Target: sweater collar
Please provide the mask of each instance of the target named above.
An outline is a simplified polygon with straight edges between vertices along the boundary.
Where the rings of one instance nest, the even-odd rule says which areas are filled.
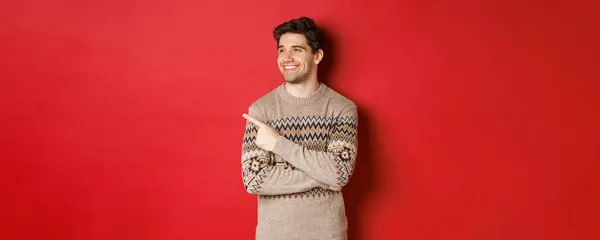
[[[291,103],[300,104],[306,104],[313,103],[319,100],[324,97],[328,90],[328,88],[324,83],[320,83],[320,84],[319,88],[308,96],[306,97],[296,97],[288,93],[286,89],[285,88],[285,83],[280,85],[277,89],[277,91],[282,98],[287,101]]]

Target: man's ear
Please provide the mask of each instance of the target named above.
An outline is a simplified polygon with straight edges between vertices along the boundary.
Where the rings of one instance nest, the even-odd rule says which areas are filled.
[[[324,56],[324,53],[322,49],[318,49],[316,53],[315,54],[315,58],[314,63],[318,65],[322,60]]]

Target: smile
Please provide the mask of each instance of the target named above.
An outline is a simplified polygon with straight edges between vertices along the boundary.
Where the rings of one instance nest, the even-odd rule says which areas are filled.
[[[285,72],[290,72],[296,70],[298,67],[298,65],[284,65],[283,67]]]

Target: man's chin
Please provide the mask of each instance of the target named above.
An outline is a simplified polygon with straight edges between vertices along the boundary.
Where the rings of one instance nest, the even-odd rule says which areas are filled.
[[[298,83],[300,79],[298,78],[289,78],[283,77],[284,81],[287,83]]]
[[[282,76],[284,80],[286,83],[297,84],[306,81],[308,76],[305,74],[291,73],[285,74],[287,73],[282,73]]]

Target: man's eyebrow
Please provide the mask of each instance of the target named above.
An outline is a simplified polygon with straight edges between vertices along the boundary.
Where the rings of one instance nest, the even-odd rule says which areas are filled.
[[[307,48],[301,45],[292,45],[291,48],[300,48],[306,50]],[[278,48],[279,49],[284,47],[283,45],[279,45]]]
[[[292,48],[300,48],[305,50],[307,49],[303,46],[299,45],[293,45]]]

